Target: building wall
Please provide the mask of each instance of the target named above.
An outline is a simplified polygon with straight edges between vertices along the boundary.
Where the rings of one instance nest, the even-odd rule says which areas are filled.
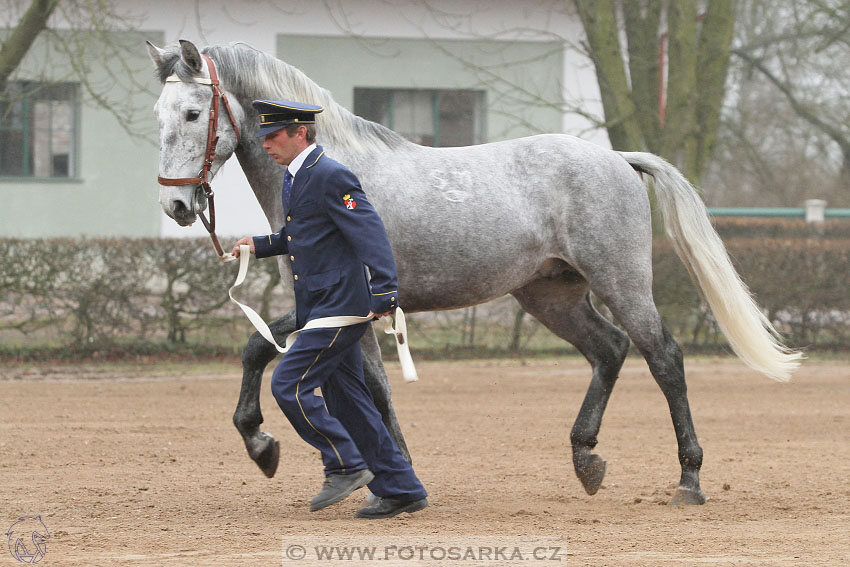
[[[161,213],[151,181],[157,166],[158,147],[152,140],[150,127],[141,130],[148,140],[130,136],[111,113],[91,101],[91,97],[80,87],[76,142],[76,172],[72,178],[46,180],[0,177],[0,237],[106,236],[158,236],[161,228]],[[41,35],[14,76],[15,80],[36,80],[49,79],[73,81],[65,57]],[[93,49],[88,63],[92,66],[91,82],[99,91],[113,93],[116,109],[120,109],[130,96],[132,108],[147,110],[148,117],[155,100],[152,92],[122,93],[123,87],[110,88],[105,66],[117,64],[116,55]],[[135,57],[131,51],[120,55],[134,75],[154,83],[149,59],[144,51]],[[145,39],[162,41],[162,32],[140,32],[109,38],[119,44],[143,44]]]

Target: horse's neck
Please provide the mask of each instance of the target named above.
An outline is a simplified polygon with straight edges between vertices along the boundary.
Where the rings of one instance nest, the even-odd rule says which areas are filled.
[[[311,82],[306,76],[300,78],[300,72],[292,68],[284,68],[284,72],[297,75],[297,81],[307,81],[300,88],[309,93],[309,102],[325,106],[327,119],[337,127],[319,127],[318,141],[323,147],[327,155],[355,171],[365,171],[370,164],[374,163],[378,153],[384,154],[391,150],[382,143],[367,138],[362,145],[354,130],[361,128],[358,123],[359,118],[352,117],[330,97],[329,93]],[[273,228],[279,227],[284,216],[280,202],[280,187],[284,171],[272,161],[263,149],[259,139],[243,143],[237,155],[244,172],[268,220]],[[242,92],[234,93],[244,111],[244,116],[254,116],[250,101],[258,99],[275,98],[269,92]],[[242,124],[242,131],[253,131],[252,124]],[[272,74],[282,70],[268,68],[267,73]]]
[[[323,139],[320,134],[317,142],[321,145],[327,155],[342,164],[352,169],[358,169],[358,164],[365,163],[372,161],[375,157],[369,152],[355,152],[340,144],[336,144],[332,139]]]
[[[283,169],[273,161],[262,147],[262,142],[260,138],[243,141],[236,153],[237,158],[250,185],[272,229],[277,230],[283,223],[283,214],[280,195],[283,173]],[[372,161],[374,157],[362,152],[355,152],[331,139],[318,139],[320,143],[328,156],[354,169],[360,164]]]

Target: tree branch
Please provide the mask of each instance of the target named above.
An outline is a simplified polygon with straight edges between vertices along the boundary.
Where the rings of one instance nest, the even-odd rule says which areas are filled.
[[[785,97],[796,114],[824,133],[840,147],[846,163],[850,158],[850,137],[833,123],[827,121],[822,118],[795,95],[790,85],[778,77],[759,60],[753,57],[743,50],[733,50],[734,54],[742,59],[765,76]]]
[[[0,50],[0,94],[5,91],[9,77],[19,65],[39,34],[47,27],[47,22],[60,0],[34,0],[22,18]]]

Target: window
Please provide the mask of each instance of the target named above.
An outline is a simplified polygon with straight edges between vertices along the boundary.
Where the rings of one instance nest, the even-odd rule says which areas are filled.
[[[354,88],[354,109],[356,115],[387,126],[411,141],[422,145],[438,147],[465,146],[482,143],[484,136],[483,127],[484,91],[466,90],[429,90]]]
[[[44,84],[32,82],[10,82],[7,89],[7,95],[0,100],[0,177],[61,178],[75,177],[75,155],[77,120],[77,90],[74,84]]]

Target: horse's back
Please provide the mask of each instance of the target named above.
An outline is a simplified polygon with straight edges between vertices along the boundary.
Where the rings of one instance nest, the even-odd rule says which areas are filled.
[[[392,181],[380,187],[381,198],[390,198],[393,207],[403,207],[408,203],[423,203],[415,212],[449,232],[457,230],[440,225],[463,221],[467,227],[480,229],[484,235],[498,229],[500,239],[563,245],[563,239],[587,238],[601,242],[612,231],[626,232],[622,238],[633,239],[638,231],[645,242],[650,236],[650,211],[648,195],[641,177],[618,152],[570,135],[562,134],[544,134],[510,140],[456,148],[428,148],[416,146],[403,156],[393,156],[384,168],[384,181]],[[393,187],[388,196],[386,187]]]
[[[416,289],[415,293],[405,292],[407,304],[418,309],[448,308],[471,304],[503,295],[533,279],[554,257],[591,272],[594,262],[617,262],[620,247],[629,255],[646,255],[649,239],[649,209],[646,191],[639,176],[618,153],[569,135],[552,134],[457,148],[429,148],[411,145],[401,151],[389,152],[353,166],[370,200],[380,212],[389,233],[398,264],[401,288]],[[435,297],[443,298],[439,305],[432,303]]]

